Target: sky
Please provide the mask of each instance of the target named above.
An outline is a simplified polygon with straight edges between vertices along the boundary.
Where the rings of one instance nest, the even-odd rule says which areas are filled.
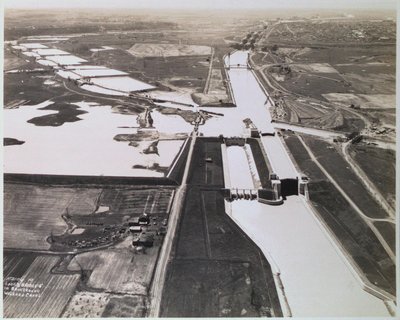
[[[134,8],[139,9],[150,8],[169,8],[173,9],[177,8],[188,9],[226,9],[230,8],[235,9],[259,9],[278,8],[276,9],[293,8],[298,9],[302,8],[306,9],[355,8],[361,9],[365,8],[380,9],[395,9],[397,0],[5,0],[5,7],[8,8],[99,8]]]

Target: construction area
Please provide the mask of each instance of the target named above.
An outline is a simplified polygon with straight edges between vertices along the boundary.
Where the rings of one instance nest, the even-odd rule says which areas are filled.
[[[236,11],[218,12],[109,10],[48,11],[11,10],[5,13],[4,88],[4,282],[4,316],[9,318],[76,317],[368,317],[395,316],[396,310],[396,106],[395,75],[396,53],[396,21],[385,11],[372,18],[366,13],[321,12]]]

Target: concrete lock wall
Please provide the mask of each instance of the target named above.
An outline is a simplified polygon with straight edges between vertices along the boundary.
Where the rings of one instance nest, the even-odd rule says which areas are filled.
[[[275,197],[275,199],[279,199],[280,198],[282,194],[281,189],[281,181],[279,180],[271,180],[271,184],[274,191]]]

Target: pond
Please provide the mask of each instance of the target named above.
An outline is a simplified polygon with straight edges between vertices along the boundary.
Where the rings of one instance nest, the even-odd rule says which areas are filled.
[[[10,173],[54,174],[73,175],[139,176],[154,177],[161,177],[165,174],[150,169],[156,164],[167,167],[171,165],[184,140],[158,141],[158,153],[143,154],[143,152],[150,144],[157,140],[139,142],[136,147],[130,146],[127,141],[119,142],[113,139],[118,134],[131,134],[136,132],[136,115],[126,115],[113,113],[110,106],[100,106],[94,103],[82,102],[73,103],[87,113],[79,115],[80,121],[65,123],[59,127],[43,126],[36,126],[26,121],[36,117],[57,113],[53,111],[39,109],[50,105],[53,101],[46,101],[38,105],[30,106],[26,105],[16,109],[4,109],[4,137],[14,138],[25,142],[24,144],[7,146],[4,152],[4,172]],[[180,124],[189,129],[182,118],[173,118],[171,123],[176,126]],[[161,116],[160,131],[167,127],[168,116]],[[141,168],[131,168],[138,164]],[[157,127],[157,121],[153,124]]]

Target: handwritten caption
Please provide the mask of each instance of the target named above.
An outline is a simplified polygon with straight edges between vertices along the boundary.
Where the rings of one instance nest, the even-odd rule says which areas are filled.
[[[40,297],[43,286],[43,283],[38,283],[33,280],[35,279],[30,278],[26,279],[22,278],[10,277],[4,278],[4,284],[3,291],[4,295],[8,296],[25,297],[35,298]]]

